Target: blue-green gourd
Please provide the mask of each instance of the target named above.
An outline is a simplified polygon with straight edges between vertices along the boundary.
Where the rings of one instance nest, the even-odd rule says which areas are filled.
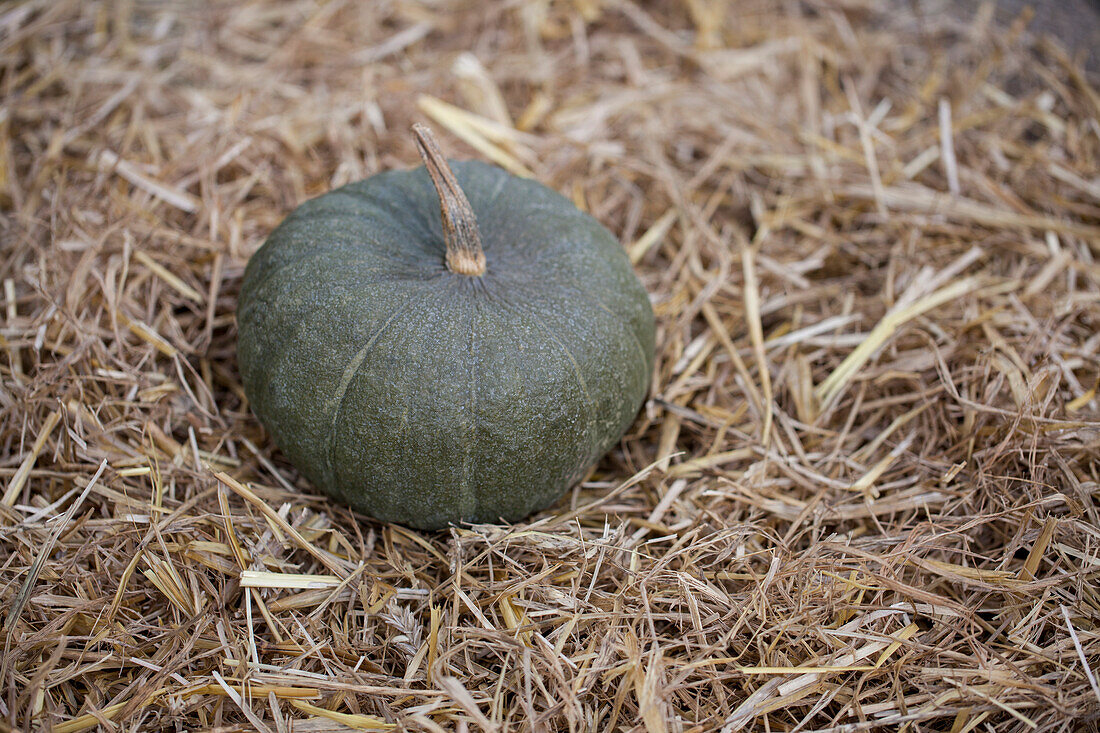
[[[646,293],[619,243],[602,225],[550,188],[483,163],[446,161],[427,128],[416,124],[414,132],[424,167],[381,173],[303,203],[276,228],[246,266],[237,315],[239,368],[250,405],[281,451],[311,483],[329,495],[372,517],[427,530],[453,523],[515,521],[554,502],[623,436],[646,396],[654,358],[654,316]]]

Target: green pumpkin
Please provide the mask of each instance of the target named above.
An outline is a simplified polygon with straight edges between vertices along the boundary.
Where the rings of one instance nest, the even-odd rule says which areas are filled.
[[[238,308],[239,364],[247,397],[276,444],[305,477],[324,492],[375,518],[429,529],[460,522],[514,521],[553,502],[623,436],[645,398],[654,356],[654,317],[647,297],[620,245],[597,221],[548,188],[479,162],[444,162],[425,128],[417,126],[418,143],[428,168],[379,174],[301,204],[270,236],[247,264]]]

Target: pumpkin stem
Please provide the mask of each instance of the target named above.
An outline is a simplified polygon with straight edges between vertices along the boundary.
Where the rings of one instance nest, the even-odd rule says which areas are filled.
[[[480,276],[486,272],[486,262],[474,211],[438,146],[429,128],[417,122],[412,128],[419,152],[439,196],[442,222],[446,248],[446,264],[452,272],[472,276]]]

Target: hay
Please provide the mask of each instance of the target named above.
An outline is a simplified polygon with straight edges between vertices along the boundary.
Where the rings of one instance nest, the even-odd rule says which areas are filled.
[[[1077,57],[1030,33],[1024,15],[1003,29],[986,6],[966,18],[858,0],[634,3],[630,0],[492,2],[472,12],[456,2],[113,3],[36,0],[0,10],[0,184],[3,308],[0,408],[0,601],[4,608],[0,729],[453,730],[1071,730],[1096,725],[1100,702],[1095,670],[1100,663],[1100,412],[1100,98]],[[652,295],[660,327],[652,398],[621,445],[555,508],[514,527],[476,526],[430,535],[370,522],[310,492],[262,432],[244,400],[235,364],[234,307],[244,263],[274,225],[302,199],[380,170],[418,162],[409,124],[429,120],[450,152],[490,159],[559,188],[618,234]]]

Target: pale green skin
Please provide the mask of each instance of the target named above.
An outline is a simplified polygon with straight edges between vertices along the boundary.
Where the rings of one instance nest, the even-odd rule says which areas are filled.
[[[425,169],[382,173],[301,204],[274,232],[246,266],[238,311],[240,371],[251,406],[284,454],[317,488],[373,517],[429,530],[461,522],[515,521],[552,503],[624,435],[645,397],[654,360],[654,316],[647,296],[619,243],[597,221],[548,188],[478,162],[450,162],[476,214],[488,268],[483,276],[458,275],[447,270],[438,198]]]

